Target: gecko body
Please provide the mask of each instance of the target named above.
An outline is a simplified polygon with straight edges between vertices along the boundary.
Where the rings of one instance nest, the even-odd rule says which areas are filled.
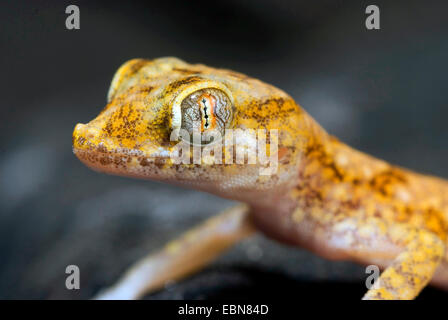
[[[412,299],[430,282],[448,289],[447,235],[448,231],[448,183],[443,179],[419,174],[390,164],[353,149],[327,133],[285,92],[261,81],[233,71],[186,63],[176,58],[161,58],[153,60],[136,59],[126,62],[115,74],[108,95],[108,104],[96,118],[87,124],[77,124],[73,134],[73,150],[77,157],[88,166],[98,171],[131,177],[163,181],[208,192],[245,203],[214,218],[135,265],[118,284],[101,297],[108,298],[134,298],[146,292],[159,288],[167,281],[181,278],[201,268],[224,250],[257,230],[278,241],[306,248],[326,258],[355,261],[367,265],[374,264],[384,269],[377,286],[366,293],[364,299]],[[222,163],[177,163],[169,156],[180,142],[171,140],[173,131],[193,132],[197,130],[204,133],[214,130],[224,136],[229,129],[278,131],[276,144],[278,164],[275,172],[269,175],[259,174],[266,164],[236,163],[234,149],[224,144],[220,150],[224,159],[234,160]],[[272,136],[268,140],[268,150],[273,149]]]

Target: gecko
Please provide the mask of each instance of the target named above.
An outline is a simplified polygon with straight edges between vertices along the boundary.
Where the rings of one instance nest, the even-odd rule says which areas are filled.
[[[116,71],[109,89],[106,107],[89,124],[76,124],[72,137],[73,153],[87,166],[99,172],[129,177],[161,181],[217,195],[241,203],[214,216],[131,266],[113,286],[101,291],[96,299],[135,299],[161,288],[170,281],[178,281],[198,271],[231,247],[258,232],[281,243],[306,249],[329,260],[344,260],[366,265],[376,265],[383,272],[361,299],[369,300],[414,299],[428,283],[448,290],[448,182],[440,178],[413,172],[353,149],[325,131],[291,96],[276,87],[241,73],[199,64],[190,64],[172,56],[150,60],[134,59],[126,62]],[[276,155],[276,168],[269,174],[263,174],[266,163],[238,162],[232,144],[217,144],[227,139],[226,132],[237,129],[275,131],[278,135],[266,134],[266,154]],[[215,147],[211,153],[220,154],[228,162],[198,161],[181,161],[171,156],[181,143],[202,150],[210,147],[210,141]],[[181,133],[210,133],[211,138],[194,142],[191,138],[180,139]],[[186,160],[191,160],[192,152],[182,150]]]

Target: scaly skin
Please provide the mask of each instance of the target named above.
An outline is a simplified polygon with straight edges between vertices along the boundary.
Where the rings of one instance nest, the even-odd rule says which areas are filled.
[[[448,183],[442,179],[421,175],[392,165],[352,149],[328,134],[286,93],[270,85],[236,72],[189,64],[175,58],[163,58],[154,60],[135,59],[127,62],[116,72],[109,92],[108,105],[96,118],[86,125],[78,124],[73,134],[73,149],[78,158],[93,169],[119,175],[165,181],[198,189],[249,204],[251,221],[258,230],[279,241],[307,248],[329,259],[348,259],[364,264],[376,264],[386,269],[381,276],[379,288],[368,291],[364,299],[413,299],[431,279],[435,284],[448,288],[447,234],[448,230]],[[270,176],[259,175],[260,164],[175,164],[169,155],[177,143],[170,141],[170,135],[177,122],[173,106],[193,92],[206,88],[220,89],[229,96],[233,105],[233,118],[225,125],[233,129],[278,129],[278,171]],[[222,150],[224,157],[235,157],[225,145]]]

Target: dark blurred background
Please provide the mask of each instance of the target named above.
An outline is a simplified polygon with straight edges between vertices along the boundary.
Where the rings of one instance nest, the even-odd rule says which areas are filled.
[[[275,85],[289,93],[330,132],[355,147],[397,164],[431,174],[448,177],[447,83],[448,51],[447,1],[270,1],[266,0],[184,1],[165,0],[153,2],[41,1],[2,1],[0,5],[0,93],[0,298],[88,299],[100,289],[113,283],[130,264],[202,220],[233,203],[210,195],[157,183],[103,175],[89,170],[76,159],[71,150],[71,136],[75,123],[87,123],[104,107],[107,90],[114,72],[126,60],[137,57],[150,58],[176,56],[187,61],[234,69]],[[359,299],[364,291],[365,269],[352,263],[327,261],[303,250],[283,246],[259,236],[236,246],[203,272],[146,297],[151,299],[214,298],[330,298]],[[365,7],[370,4],[379,5],[381,12],[381,30],[367,31],[365,27]],[[65,267],[70,264],[79,265],[81,272],[81,290],[70,291],[65,288]],[[65,8],[70,4],[78,5],[81,12],[81,30],[65,29]],[[420,299],[448,298],[448,293],[434,289],[425,289]]]

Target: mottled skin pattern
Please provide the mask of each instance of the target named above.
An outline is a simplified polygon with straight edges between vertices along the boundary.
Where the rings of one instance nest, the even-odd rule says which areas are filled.
[[[108,104],[98,117],[86,125],[78,124],[73,134],[73,148],[76,156],[91,168],[104,172],[126,176],[164,181],[194,188],[246,203],[231,213],[226,213],[172,244],[133,269],[141,269],[137,283],[145,282],[132,297],[157,288],[165,281],[180,278],[198,269],[224,249],[243,238],[256,229],[279,241],[307,248],[326,258],[351,260],[364,264],[375,264],[384,269],[378,287],[367,292],[364,299],[413,299],[430,281],[448,289],[447,233],[448,229],[448,183],[442,179],[421,175],[392,165],[352,149],[326,133],[289,95],[270,85],[236,72],[199,65],[192,65],[175,58],[163,58],[154,60],[133,59],[124,64],[115,74],[108,96]],[[233,102],[233,117],[227,128],[256,129],[278,129],[278,170],[273,176],[259,175],[259,165],[239,164],[174,164],[168,155],[177,142],[169,141],[173,126],[173,105],[193,92],[206,88],[223,89]],[[164,264],[164,277],[152,269],[161,260]],[[189,257],[200,262],[188,268],[181,266]],[[223,154],[226,158],[235,156],[224,146]],[[226,237],[216,239],[219,229]],[[141,275],[152,272],[151,280]],[[199,240],[206,248],[199,249]],[[200,259],[207,253],[209,258]]]

